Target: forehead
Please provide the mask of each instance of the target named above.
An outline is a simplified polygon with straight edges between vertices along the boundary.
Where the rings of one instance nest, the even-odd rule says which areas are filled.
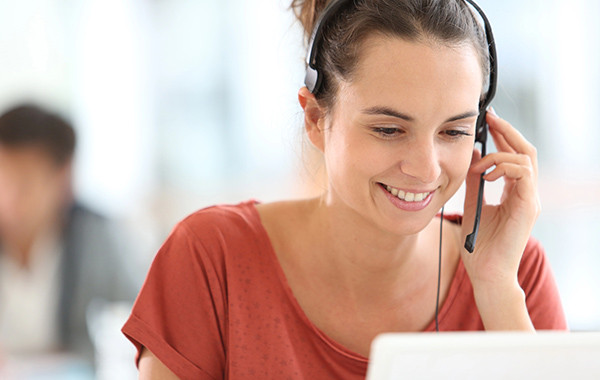
[[[35,173],[42,173],[46,172],[51,173],[55,172],[58,168],[49,155],[43,148],[33,145],[14,147],[8,147],[0,144],[0,174],[7,174],[23,176],[29,175]]]
[[[477,54],[474,48],[468,44],[452,46],[427,40],[414,42],[400,38],[375,35],[366,39],[362,44],[357,66],[353,76],[349,81],[341,83],[339,97],[350,96],[363,103],[401,103],[403,108],[414,105],[417,110],[419,104],[430,107],[434,104],[449,102],[466,107],[476,106],[482,91],[483,75]]]

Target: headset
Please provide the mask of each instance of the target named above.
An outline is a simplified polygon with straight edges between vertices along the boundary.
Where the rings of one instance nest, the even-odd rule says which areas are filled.
[[[310,92],[316,95],[322,90],[323,78],[323,74],[319,69],[317,61],[320,46],[322,42],[324,26],[336,15],[346,7],[354,4],[354,0],[333,0],[326,6],[318,20],[309,40],[308,47],[308,53],[306,59],[306,66],[305,85]],[[484,98],[480,101],[479,108],[479,114],[476,122],[475,143],[481,143],[481,153],[482,157],[486,155],[486,148],[488,129],[486,118],[487,110],[496,93],[498,67],[497,62],[496,47],[490,22],[481,8],[473,0],[461,0],[471,5],[478,13],[483,21],[485,33],[488,45],[489,57],[489,83],[488,90]],[[480,179],[476,211],[473,230],[466,238],[464,247],[468,252],[472,253],[474,249],[479,228],[483,201],[484,185],[485,181],[483,177],[485,173],[481,173]]]

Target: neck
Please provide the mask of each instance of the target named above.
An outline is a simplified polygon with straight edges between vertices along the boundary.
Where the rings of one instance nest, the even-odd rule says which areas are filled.
[[[32,254],[33,247],[35,242],[35,236],[31,235],[24,235],[20,236],[15,236],[3,237],[2,240],[5,253],[21,268],[29,268]]]
[[[30,267],[32,257],[36,242],[40,239],[54,232],[59,227],[58,220],[53,218],[50,222],[39,225],[25,230],[23,229],[15,231],[3,231],[0,234],[0,240],[4,249],[4,252],[21,267],[25,269]]]
[[[371,297],[374,290],[408,288],[406,283],[415,281],[414,271],[425,265],[435,265],[431,260],[436,258],[437,238],[433,239],[432,234],[435,230],[435,220],[416,234],[400,235],[383,230],[351,209],[323,201],[316,201],[310,219],[312,236],[317,236],[319,256],[313,258],[319,270],[331,272],[323,275],[333,279],[344,288],[345,293],[353,293],[358,297]]]

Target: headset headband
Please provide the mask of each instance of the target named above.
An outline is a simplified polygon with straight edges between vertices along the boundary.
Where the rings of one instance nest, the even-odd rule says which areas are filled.
[[[311,35],[308,45],[308,52],[306,60],[306,67],[305,84],[310,92],[316,95],[321,89],[323,75],[320,72],[317,66],[318,49],[321,43],[323,36],[323,29],[325,24],[345,6],[350,4],[354,0],[332,0],[325,8],[321,14]]]
[[[308,53],[306,59],[306,67],[305,84],[311,93],[317,95],[322,88],[323,76],[318,67],[317,62],[317,58],[323,35],[324,26],[329,22],[329,20],[345,7],[352,4],[355,0],[332,0],[325,8],[321,14],[311,35],[308,45]],[[491,25],[482,9],[473,0],[463,0],[474,8],[483,20],[485,33],[488,44],[489,56],[489,83],[488,90],[485,97],[480,104],[480,111],[486,110],[494,97],[496,92],[497,82],[497,69],[496,48]]]

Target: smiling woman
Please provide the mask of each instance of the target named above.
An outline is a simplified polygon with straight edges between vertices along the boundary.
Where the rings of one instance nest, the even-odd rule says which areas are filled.
[[[499,152],[482,157],[474,146],[481,101],[488,90],[489,63],[484,35],[469,5],[462,0],[411,0],[293,1],[292,5],[311,40],[306,85],[297,93],[308,139],[323,155],[328,181],[325,191],[316,198],[260,204],[255,201],[210,207],[193,214],[179,224],[158,253],[124,331],[137,348],[141,378],[261,379],[270,378],[325,378],[364,379],[372,340],[379,333],[394,331],[507,330],[566,329],[557,289],[541,245],[529,236],[540,209],[537,194],[537,159],[535,149],[515,128],[492,112],[484,114]],[[478,240],[472,255],[462,247],[475,218],[479,177],[490,168],[484,178],[492,182],[502,177],[506,184],[500,205],[484,204]],[[437,213],[466,181],[465,214],[441,218]],[[438,291],[442,302],[439,317],[433,301]]]

